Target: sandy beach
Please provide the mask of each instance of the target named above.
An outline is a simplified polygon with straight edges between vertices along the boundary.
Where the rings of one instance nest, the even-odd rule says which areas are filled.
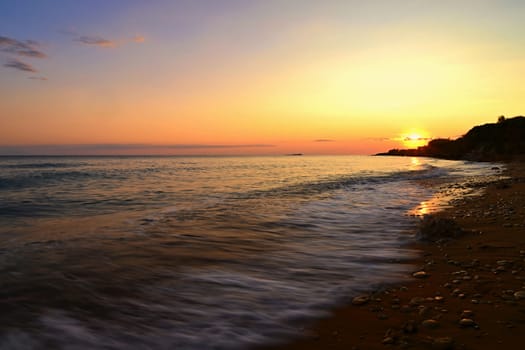
[[[395,348],[432,349],[522,349],[525,326],[525,193],[525,162],[507,163],[504,175],[509,177],[488,185],[481,196],[467,197],[455,203],[453,207],[439,212],[437,217],[454,220],[464,232],[458,238],[416,243],[421,253],[420,258],[414,262],[414,271],[408,282],[392,286],[355,298],[350,305],[336,309],[331,317],[319,321],[303,330],[304,337],[285,345],[277,346],[272,349],[384,349]]]

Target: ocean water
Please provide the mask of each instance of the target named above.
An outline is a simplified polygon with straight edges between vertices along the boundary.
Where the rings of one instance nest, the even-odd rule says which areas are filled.
[[[437,188],[425,184],[430,179],[440,179],[441,183],[467,183],[475,176],[491,174],[491,164],[474,163],[418,158],[347,156],[275,157],[0,157],[0,349],[241,349],[299,335],[301,327],[357,294],[373,287],[405,279],[413,268],[407,261],[418,253],[410,249],[418,214],[426,213]],[[462,194],[448,191],[448,199]]]

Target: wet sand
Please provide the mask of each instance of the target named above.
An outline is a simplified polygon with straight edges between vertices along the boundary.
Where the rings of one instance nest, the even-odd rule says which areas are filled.
[[[465,232],[458,238],[429,243],[419,242],[416,247],[422,251],[421,258],[414,262],[414,272],[421,272],[409,277],[409,281],[400,285],[390,286],[355,299],[353,304],[334,310],[333,315],[302,330],[304,337],[290,343],[270,348],[283,350],[298,349],[522,349],[525,344],[525,162],[509,163],[505,174],[511,178],[488,185],[482,196],[467,197],[436,215],[455,220]]]

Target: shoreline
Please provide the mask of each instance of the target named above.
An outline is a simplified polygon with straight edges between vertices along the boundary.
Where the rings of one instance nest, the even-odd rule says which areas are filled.
[[[521,333],[525,330],[525,218],[525,165],[524,161],[507,163],[503,174],[509,178],[488,184],[482,195],[473,197],[466,196],[433,216],[440,218],[453,219],[464,231],[460,237],[436,242],[415,242],[413,247],[421,251],[421,255],[412,262],[415,267],[414,272],[425,271],[414,276],[408,276],[410,280],[362,295],[351,303],[336,308],[329,317],[317,321],[302,330],[303,337],[283,344],[259,347],[257,349],[273,349],[284,350],[329,348],[336,349],[490,349],[502,346],[508,349],[521,348],[523,341]]]

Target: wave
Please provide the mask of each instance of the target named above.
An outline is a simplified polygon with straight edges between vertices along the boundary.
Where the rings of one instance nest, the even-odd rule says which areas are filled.
[[[400,171],[383,174],[366,173],[366,172],[347,175],[343,175],[329,179],[304,182],[300,183],[260,190],[246,191],[242,191],[230,194],[237,199],[243,199],[272,196],[295,196],[318,195],[342,189],[353,190],[358,187],[367,186],[372,190],[375,185],[402,181],[427,179],[445,176],[449,175],[449,170],[427,164],[422,167],[422,169],[407,171]]]

